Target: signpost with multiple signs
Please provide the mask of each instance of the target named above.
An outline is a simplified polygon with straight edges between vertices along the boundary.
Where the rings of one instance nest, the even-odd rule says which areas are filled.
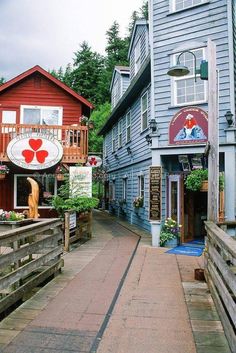
[[[161,219],[161,179],[162,171],[161,166],[151,166],[150,169],[150,211],[149,215],[150,221],[160,221]]]

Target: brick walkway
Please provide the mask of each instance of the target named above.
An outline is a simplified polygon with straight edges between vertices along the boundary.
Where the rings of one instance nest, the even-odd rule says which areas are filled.
[[[70,352],[127,353],[229,353],[221,325],[205,284],[193,281],[193,269],[199,266],[197,258],[164,254],[165,249],[151,248],[149,239],[144,232],[120,293],[116,289],[121,287],[127,267],[134,252],[139,238],[135,233],[140,233],[134,226],[130,231],[128,225],[123,223],[119,224],[106,214],[95,212],[94,237],[88,242],[65,256],[65,265],[63,272],[26,302],[0,324],[0,345],[2,353],[66,353]]]

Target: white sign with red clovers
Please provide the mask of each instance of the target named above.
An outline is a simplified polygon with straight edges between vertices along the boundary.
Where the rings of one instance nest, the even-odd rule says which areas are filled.
[[[63,150],[62,146],[56,138],[51,134],[46,135],[41,133],[34,133],[31,132],[18,135],[13,139],[10,142],[7,147],[7,154],[10,160],[15,164],[25,169],[37,170],[46,169],[58,163],[61,159],[63,155]]]

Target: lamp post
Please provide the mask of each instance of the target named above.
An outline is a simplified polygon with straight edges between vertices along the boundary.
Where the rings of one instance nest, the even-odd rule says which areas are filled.
[[[208,156],[208,208],[207,217],[209,221],[217,222],[218,218],[219,190],[219,143],[218,120],[218,84],[217,80],[216,57],[216,46],[209,38],[207,43],[208,53],[208,63],[204,62],[201,63],[200,69],[196,69],[196,59],[195,54],[188,50],[181,52],[177,59],[177,64],[169,69],[167,73],[169,75],[178,77],[187,75],[190,71],[187,67],[180,64],[180,58],[182,54],[186,52],[191,53],[194,57],[194,65],[195,83],[196,81],[196,74],[199,73],[202,79],[208,79],[208,146],[210,146]],[[206,66],[208,70],[206,75]]]

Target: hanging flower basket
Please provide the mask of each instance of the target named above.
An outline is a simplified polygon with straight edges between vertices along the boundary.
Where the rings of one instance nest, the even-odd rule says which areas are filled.
[[[0,180],[1,180],[5,179],[6,175],[7,174],[9,173],[9,169],[6,165],[0,164]]]
[[[200,192],[207,192],[208,190],[208,182],[209,181],[205,180],[203,182],[202,180],[201,189],[200,187]]]
[[[67,172],[66,168],[64,167],[62,166],[64,165],[58,165],[55,171],[55,176],[58,181],[63,181],[65,179],[65,175]]]

